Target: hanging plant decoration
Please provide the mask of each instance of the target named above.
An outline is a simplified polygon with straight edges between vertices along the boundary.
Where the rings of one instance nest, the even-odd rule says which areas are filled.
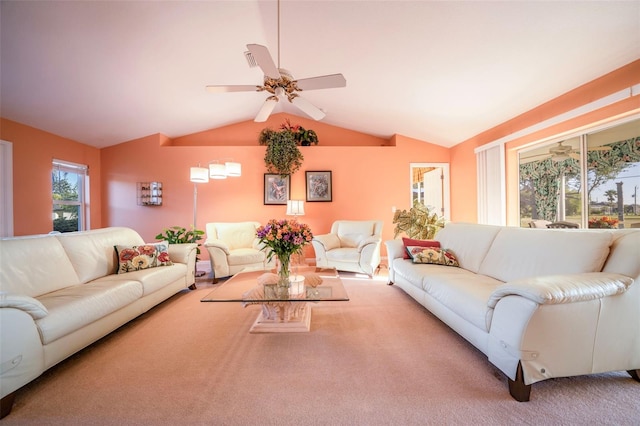
[[[295,173],[301,166],[304,158],[297,146],[307,146],[313,144],[318,144],[318,137],[314,130],[308,130],[298,125],[292,125],[288,119],[280,126],[280,130],[276,131],[268,128],[263,129],[259,135],[259,144],[267,146],[264,160],[269,173],[274,173],[282,175],[289,175]]]
[[[294,173],[301,167],[304,157],[298,148],[291,132],[278,132],[268,129],[264,129],[260,135],[260,145],[267,145],[264,161],[269,173],[284,175],[289,175]]]

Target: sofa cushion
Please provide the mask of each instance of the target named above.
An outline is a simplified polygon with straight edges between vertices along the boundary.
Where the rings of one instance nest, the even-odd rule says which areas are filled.
[[[410,259],[411,257],[406,249],[410,246],[427,247],[441,247],[440,242],[435,240],[425,240],[413,239],[404,237],[402,238],[403,244],[405,249],[403,253],[403,259]]]
[[[55,236],[63,246],[72,263],[81,282],[85,283],[103,276],[116,273],[118,266],[117,254],[114,249],[114,245],[136,245],[145,244],[142,238],[134,229],[119,227],[108,227],[94,230],[59,234]]]
[[[447,223],[445,227],[436,234],[435,239],[440,242],[441,246],[450,250],[455,253],[461,267],[477,273],[494,239],[500,230],[501,226],[471,224],[465,223]]]
[[[600,271],[609,252],[609,247],[612,241],[612,236],[610,232],[568,229],[539,229],[503,227],[496,237],[481,266],[479,272],[505,282],[528,277],[562,274],[573,274]]]
[[[92,283],[108,282],[137,281],[142,285],[143,291],[143,297],[167,286],[167,284],[178,280],[185,281],[187,265],[180,263],[176,263],[169,266],[158,268],[152,268],[129,272],[125,274],[114,274],[103,277],[96,280]]]
[[[31,236],[0,240],[0,290],[16,294],[21,294],[32,297],[58,290],[71,285],[76,285],[81,283],[70,259],[58,239],[53,236]]]
[[[350,262],[357,263],[360,259],[360,254],[356,248],[338,248],[327,252],[326,254],[328,261],[343,262]]]
[[[231,250],[229,255],[227,256],[227,260],[229,265],[246,265],[264,262],[266,257],[265,252],[250,248],[238,248],[240,249]]]
[[[338,224],[337,234],[341,242],[341,247],[357,247],[361,240],[373,235],[374,231],[374,221],[339,221]]]
[[[630,277],[636,277],[640,278],[640,229],[621,229],[610,231],[600,231],[603,232],[608,232],[612,234],[613,241],[610,248],[610,252],[602,271],[609,272],[620,273]]]
[[[207,224],[207,230],[208,238],[219,239],[224,241],[228,246],[230,250],[241,248],[253,247],[254,243],[257,238],[256,232],[257,228],[256,223],[252,222],[238,222],[236,223],[215,223]]]
[[[496,288],[504,283],[491,277],[472,273],[464,269],[430,265],[424,265],[433,268],[440,268],[431,273],[427,272],[423,281],[423,287],[427,293],[452,311],[482,330],[488,331],[493,309],[488,306],[488,300]]]
[[[433,264],[458,267],[459,265],[458,261],[453,253],[449,250],[436,247],[429,247],[409,246],[407,250],[412,259],[413,263],[420,263]]]
[[[170,259],[168,252],[168,245],[165,241],[158,243],[148,243],[140,245],[116,245],[115,248],[118,258],[118,268],[117,273],[119,274],[163,266],[169,266],[173,264]]]
[[[141,282],[130,280],[123,280],[115,284],[111,281],[98,281],[69,287],[38,297],[38,300],[48,309],[48,315],[36,321],[42,341],[45,345],[79,329],[99,319],[128,305],[141,297],[143,293]]]

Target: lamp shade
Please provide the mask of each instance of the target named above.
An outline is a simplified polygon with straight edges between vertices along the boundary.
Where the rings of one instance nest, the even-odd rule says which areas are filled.
[[[229,161],[228,160],[225,164],[226,174],[227,176],[236,177],[241,176],[241,164],[237,162]]]
[[[201,167],[191,167],[190,170],[190,181],[196,183],[207,183],[209,180],[209,171],[207,168]]]
[[[286,214],[288,215],[292,215],[296,216],[305,214],[304,209],[304,204],[303,200],[288,200],[287,203],[287,209]]]
[[[226,169],[225,165],[217,162],[214,162],[209,164],[209,177],[212,179],[226,179],[227,176]]]

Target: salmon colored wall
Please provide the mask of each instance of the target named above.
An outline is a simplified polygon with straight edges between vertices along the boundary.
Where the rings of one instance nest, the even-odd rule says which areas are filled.
[[[18,236],[25,235],[47,233],[53,230],[52,213],[52,185],[51,180],[52,160],[56,159],[88,165],[90,186],[90,226],[95,229],[103,225],[101,219],[100,174],[101,166],[99,149],[67,139],[18,123],[0,118],[0,139],[13,143],[13,169],[14,235]]]
[[[263,160],[266,148],[258,145],[254,122],[250,121],[233,126],[234,132],[226,134],[232,140],[239,141],[254,138],[253,146],[205,146],[204,142],[215,139],[219,129],[179,138],[181,146],[161,135],[154,135],[102,149],[103,183],[102,191],[104,224],[112,226],[128,226],[138,230],[145,239],[150,240],[165,227],[177,225],[189,228],[193,221],[193,185],[189,180],[189,168],[199,163],[205,166],[212,160],[230,158],[242,164],[242,176],[198,185],[197,228],[204,230],[206,222],[257,220],[263,223],[272,218],[285,218],[286,206],[264,205],[264,174],[266,170]],[[392,206],[409,209],[411,201],[409,163],[414,162],[449,162],[449,149],[401,136],[395,136],[384,146],[379,146],[380,138],[359,134],[359,146],[349,146],[349,138],[354,132],[324,125],[319,146],[300,147],[304,157],[303,167],[291,177],[291,199],[306,199],[305,171],[327,170],[332,172],[332,202],[305,202],[305,215],[299,220],[310,225],[314,234],[328,233],[334,220],[343,219],[361,220],[374,219],[384,220],[383,239],[393,239]],[[158,207],[140,206],[136,205],[136,183],[140,181],[162,181],[164,190],[163,205]],[[347,146],[336,146],[335,140],[346,142]],[[292,117],[292,124],[301,124],[297,117]],[[316,128],[314,123],[308,128]]]
[[[50,170],[53,157],[90,166],[92,228],[117,225],[133,226],[149,241],[166,226],[179,225],[189,227],[193,219],[193,185],[189,181],[189,167],[216,159],[231,158],[243,164],[243,176],[199,185],[198,212],[198,228],[210,221],[265,220],[275,217],[284,217],[285,206],[263,206],[264,147],[257,144],[257,134],[265,125],[276,129],[285,118],[292,118],[292,123],[316,130],[320,139],[319,146],[301,147],[305,159],[302,169],[292,177],[292,198],[305,198],[304,170],[331,170],[333,174],[333,203],[305,203],[307,214],[303,219],[315,233],[327,232],[334,219],[381,219],[385,221],[383,239],[393,238],[392,207],[409,208],[409,162],[450,162],[451,182],[451,217],[453,221],[476,222],[477,214],[475,148],[640,82],[640,59],[449,149],[397,135],[385,139],[285,114],[277,114],[264,124],[246,122],[172,139],[158,134],[99,150],[95,148],[1,118],[0,138],[14,143],[14,235],[43,233],[51,230]],[[507,166],[509,221],[513,222],[514,200],[518,197],[514,149],[551,133],[555,134],[598,121],[605,121],[640,110],[640,99],[637,95],[629,99],[558,125],[546,131],[515,140],[507,145]],[[164,185],[164,205],[160,207],[136,206],[135,182],[161,180]]]
[[[391,145],[392,141],[382,138],[351,130],[333,126],[324,123],[285,113],[277,113],[270,116],[265,123],[257,123],[253,121],[247,121],[179,137],[165,142],[175,146],[255,146],[260,132],[265,128],[276,130],[289,118],[291,125],[299,125],[306,129],[314,129],[322,146],[378,146]]]
[[[640,59],[579,87],[508,121],[486,131],[451,148],[451,208],[453,221],[477,221],[476,168],[474,149],[539,123],[640,83]],[[551,127],[511,141],[506,147],[507,212],[507,224],[518,226],[518,176],[517,157],[514,150],[522,145],[566,132],[574,131],[588,125],[615,120],[623,116],[640,112],[640,94],[635,96],[558,124]]]

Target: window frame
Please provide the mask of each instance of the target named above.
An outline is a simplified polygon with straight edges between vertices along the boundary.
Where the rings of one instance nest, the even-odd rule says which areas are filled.
[[[635,121],[640,120],[640,114],[635,113],[622,118],[599,124],[583,127],[575,131],[565,133],[529,143],[517,149],[517,176],[518,188],[521,180],[520,167],[522,154],[545,147],[550,147],[559,142],[575,138],[579,138],[580,172],[580,178],[582,183],[580,192],[581,198],[581,213],[580,228],[588,228],[589,214],[589,201],[586,195],[585,189],[588,182],[588,169],[587,165],[588,145],[588,136],[605,130],[614,128]],[[517,219],[519,224],[523,223],[520,211],[520,191],[517,191]]]
[[[90,229],[89,224],[89,205],[88,201],[89,175],[89,169],[88,165],[81,164],[53,158],[51,175],[52,181],[52,187],[51,191],[52,197],[52,231],[54,228],[54,222],[55,217],[54,210],[54,206],[58,205],[67,206],[78,206],[78,231],[82,231]],[[56,172],[72,173],[78,175],[78,189],[77,187],[78,200],[55,200],[54,197],[53,179]]]

